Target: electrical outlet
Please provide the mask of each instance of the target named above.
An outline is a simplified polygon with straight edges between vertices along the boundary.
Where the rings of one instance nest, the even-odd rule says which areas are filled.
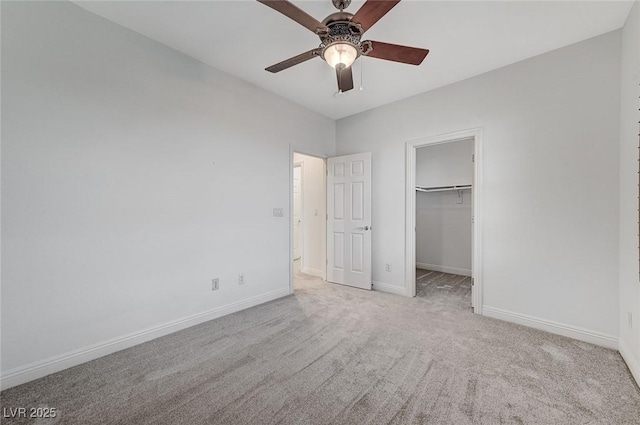
[[[391,264],[390,263],[386,263],[385,268],[386,272],[391,272],[392,270]]]
[[[628,312],[628,323],[630,328],[634,327],[633,326],[633,321],[632,312]]]
[[[238,284],[241,285],[245,283],[245,281],[244,274],[239,274],[238,277]]]
[[[219,278],[216,278],[212,279],[212,291],[218,290],[219,288]]]

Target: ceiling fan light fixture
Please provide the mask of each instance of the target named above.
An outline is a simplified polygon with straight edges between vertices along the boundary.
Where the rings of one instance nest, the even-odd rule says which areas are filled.
[[[323,57],[328,64],[334,68],[345,68],[351,66],[358,56],[358,50],[353,44],[347,43],[335,43],[326,47],[323,52]]]

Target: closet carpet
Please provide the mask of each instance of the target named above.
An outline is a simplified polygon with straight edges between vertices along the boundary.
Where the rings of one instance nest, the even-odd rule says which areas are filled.
[[[472,281],[470,277],[457,275],[434,271],[421,269],[416,269],[416,282],[417,280],[416,293],[417,297],[427,298],[447,304],[450,308],[458,307],[465,310],[472,311],[471,303]]]
[[[294,295],[193,327],[2,392],[0,399],[3,410],[18,407],[55,407],[58,412],[56,419],[2,419],[2,423],[67,424],[511,424],[640,424],[640,393],[618,352],[578,341],[492,319],[475,316],[458,302],[448,303],[446,297],[409,298],[324,283],[318,279],[299,275]]]

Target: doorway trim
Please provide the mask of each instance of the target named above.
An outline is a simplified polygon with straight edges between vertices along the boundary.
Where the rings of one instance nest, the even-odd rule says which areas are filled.
[[[415,271],[416,263],[416,195],[415,191],[416,181],[416,152],[418,148],[468,139],[474,139],[474,173],[472,219],[473,224],[472,245],[472,276],[473,280],[472,305],[474,313],[482,315],[482,296],[483,292],[482,265],[482,228],[481,203],[483,198],[482,165],[482,128],[475,128],[415,140],[407,141],[405,162],[406,178],[405,213],[405,293],[411,297],[416,297],[416,275]]]
[[[321,211],[325,214],[325,220],[323,220],[324,229],[322,239],[323,248],[321,251],[323,256],[322,261],[322,279],[326,281],[327,274],[326,257],[326,250],[327,246],[326,239],[326,210],[327,206],[326,197],[327,167],[327,160],[328,156],[314,152],[306,151],[299,148],[289,143],[289,186],[289,218],[288,222],[289,232],[289,254],[288,258],[289,266],[289,293],[293,294],[294,290],[293,238],[293,183],[294,153],[296,153],[317,158],[323,161],[322,183],[323,191]],[[302,256],[304,259],[304,251]]]
[[[293,163],[293,171],[295,174],[295,168],[300,168],[300,220],[303,224],[302,218],[304,215],[304,162],[297,161]],[[304,260],[304,256],[302,255],[304,252],[304,234],[302,226],[300,229],[300,233],[298,242],[302,251],[300,254],[300,263],[302,268]],[[294,224],[294,212],[293,197],[292,199],[292,214],[291,218],[292,222],[292,227]],[[293,232],[294,241],[292,247],[292,252],[294,251],[295,243],[295,232]],[[293,253],[292,256],[293,259]]]

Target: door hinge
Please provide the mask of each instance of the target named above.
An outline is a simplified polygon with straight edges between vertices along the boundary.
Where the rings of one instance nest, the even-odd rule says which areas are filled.
[[[475,154],[472,154],[472,162],[475,162]]]

